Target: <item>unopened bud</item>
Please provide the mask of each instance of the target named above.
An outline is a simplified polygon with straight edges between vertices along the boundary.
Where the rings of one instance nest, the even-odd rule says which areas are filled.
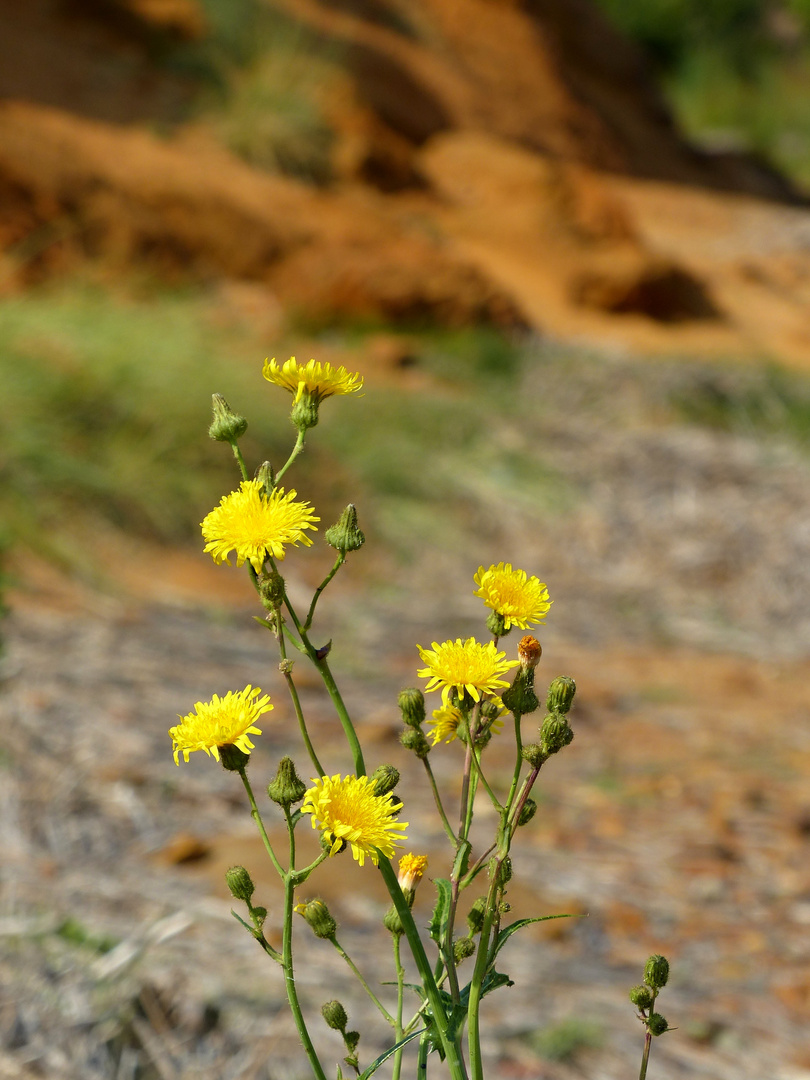
[[[292,805],[302,800],[307,790],[306,784],[299,778],[293,761],[290,757],[286,756],[279,761],[276,777],[269,784],[267,790],[269,798],[281,806],[288,808]]]
[[[566,676],[559,676],[553,680],[550,685],[547,700],[547,708],[550,713],[556,712],[563,714],[568,712],[572,704],[576,691],[576,685],[574,679]]]
[[[495,857],[489,860],[488,869],[490,880],[497,875],[498,885],[503,886],[508,883],[512,876],[512,864],[510,856],[506,856],[501,860]]]
[[[502,700],[505,707],[514,714],[519,716],[530,714],[540,706],[534,690],[534,669],[520,667],[515,674],[512,686],[505,690],[502,696]]]
[[[534,768],[539,768],[547,759],[549,755],[539,744],[525,744],[521,750],[521,755],[526,762]]]
[[[573,740],[574,735],[565,716],[561,714],[551,714],[545,718],[540,729],[540,740],[543,751],[549,756],[558,752]]]
[[[393,935],[398,937],[403,935],[405,932],[398,912],[393,903],[384,916],[383,922],[386,929]]]
[[[656,954],[649,957],[645,965],[644,978],[644,982],[653,989],[658,990],[664,987],[668,981],[669,973],[669,962],[663,955]]]
[[[324,1018],[328,1026],[334,1030],[344,1032],[348,1021],[348,1017],[345,1009],[341,1003],[337,1000],[331,1000],[323,1005],[321,1011]]]
[[[669,1026],[667,1021],[664,1016],[658,1013],[651,1014],[646,1023],[647,1028],[651,1035],[658,1036],[667,1031]]]
[[[334,938],[337,929],[337,925],[325,903],[319,899],[315,899],[297,904],[294,909],[297,913],[301,914],[312,929],[316,937],[326,939]]]
[[[473,955],[476,948],[474,941],[468,937],[465,937],[454,940],[453,947],[454,959],[457,964],[461,963],[465,959]]]
[[[255,479],[260,483],[265,494],[269,496],[275,488],[275,475],[273,467],[269,461],[265,461],[257,469],[255,475]]]
[[[639,1009],[648,1009],[653,1003],[653,996],[649,987],[643,985],[639,985],[632,988],[629,992],[629,997],[632,1003]]]
[[[431,747],[426,737],[422,731],[412,728],[406,728],[400,735],[400,743],[407,749],[411,751],[420,759],[425,760],[430,752]]]
[[[233,412],[223,396],[215,393],[212,397],[213,420],[209,428],[209,435],[213,440],[234,443],[244,434],[248,425],[246,418]]]
[[[505,617],[499,612],[492,610],[488,616],[486,622],[486,626],[488,630],[494,637],[498,638],[504,636],[509,633],[511,627],[507,628],[505,622]]]
[[[403,722],[407,727],[418,728],[424,721],[426,716],[424,694],[417,688],[408,688],[401,691],[398,696],[398,704],[401,712]]]
[[[528,796],[523,806],[518,817],[518,826],[522,826],[530,822],[535,815],[537,810],[537,801]]]
[[[285,581],[277,571],[273,570],[268,573],[261,575],[258,580],[258,589],[263,605],[267,610],[274,611],[282,604],[285,596]]]
[[[242,866],[234,866],[227,870],[225,875],[228,888],[234,898],[242,900],[249,904],[252,896],[255,890],[254,884],[248,871]]]
[[[359,549],[365,541],[365,536],[358,526],[358,518],[356,509],[353,504],[349,504],[343,511],[339,520],[336,524],[326,529],[324,537],[328,544],[343,554]]]
[[[400,778],[400,772],[392,765],[379,765],[370,778],[374,786],[374,791],[377,796],[383,796],[394,790],[399,782]]]

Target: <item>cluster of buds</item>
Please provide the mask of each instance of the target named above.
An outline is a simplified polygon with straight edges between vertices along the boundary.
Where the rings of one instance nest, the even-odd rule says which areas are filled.
[[[638,1010],[639,1019],[643,1022],[649,1035],[658,1036],[670,1029],[665,1017],[654,1010],[655,1001],[662,988],[667,984],[669,976],[669,962],[664,956],[656,954],[649,957],[645,966],[644,983],[632,988],[629,993],[630,1000]]]
[[[431,749],[431,745],[422,729],[426,716],[424,694],[417,688],[408,688],[401,691],[398,697],[398,702],[404,727],[400,735],[400,741],[404,748],[411,751],[421,760],[426,759]]]
[[[348,1017],[344,1007],[338,1000],[334,999],[323,1005],[321,1010],[324,1020],[330,1028],[341,1033],[348,1056],[344,1060],[346,1064],[358,1071],[358,1062],[357,1049],[360,1038],[359,1032],[346,1030],[348,1022]]]
[[[552,681],[547,696],[547,706],[548,712],[539,728],[539,739],[537,743],[524,745],[522,752],[523,758],[534,768],[538,768],[551,756],[570,744],[575,736],[568,722],[567,714],[572,705],[576,689],[575,680],[566,676],[559,676]]]

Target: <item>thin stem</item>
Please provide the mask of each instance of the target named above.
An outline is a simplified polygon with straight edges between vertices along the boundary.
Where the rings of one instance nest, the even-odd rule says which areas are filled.
[[[488,893],[473,975],[471,979],[468,1006],[468,1042],[472,1080],[483,1080],[483,1066],[480,1043],[480,1003],[482,995],[484,978],[489,965],[489,949],[490,937],[497,906],[498,880],[501,860],[493,873]]]
[[[280,876],[285,877],[285,872],[274,852],[256,802],[251,785],[247,777],[245,769],[243,767],[239,772],[249,800],[251,808],[251,814],[258,828],[266,850],[276,870]]]
[[[287,461],[284,465],[274,477],[274,487],[278,487],[278,483],[297,457],[304,450],[305,436],[305,431],[299,429],[296,443]]]
[[[395,1038],[398,1043],[403,1037],[404,979],[405,974],[401,959],[401,936],[393,933],[393,947],[397,984],[397,1005],[395,1021]],[[394,1056],[392,1075],[392,1080],[400,1080],[403,1053],[404,1047],[399,1047]]]
[[[476,773],[478,778],[483,785],[496,811],[500,813],[504,809],[485,777],[481,765],[480,755],[478,748],[473,745],[472,750],[473,759],[476,769]]]
[[[645,1041],[639,1076],[639,1080],[645,1080],[647,1072],[648,1063],[652,1040],[652,1034],[647,1030],[645,1037]]]
[[[287,662],[286,645],[281,622],[281,612],[277,609],[276,614],[277,637],[281,659],[280,669],[284,676],[298,722],[300,732],[306,749],[316,771],[319,776],[326,775],[320,762],[310,739],[298,693],[292,676],[291,663]]]
[[[375,1006],[384,1018],[391,1026],[395,1026],[395,1019],[388,1011],[379,1000],[353,961],[334,936],[330,940],[337,951],[345,961],[360,983]]]
[[[423,763],[426,770],[434,797],[434,801],[440,816],[446,833],[454,847],[457,839],[444,809],[436,781],[430,764],[428,758],[423,758]]]
[[[522,753],[521,713],[513,713],[516,750],[516,761],[509,793],[506,802],[506,808],[508,812],[513,802],[518,785],[523,762]]]
[[[317,602],[322,592],[333,578],[345,561],[345,554],[339,553],[335,563],[328,575],[315,591],[310,606],[304,626],[304,630],[309,630],[311,626]]]
[[[243,480],[247,481],[250,478],[246,463],[237,442],[232,442],[231,445],[233,452],[241,473]]]
[[[327,1080],[309,1034],[299,1002],[294,975],[292,949],[292,920],[295,883],[292,876],[285,876],[285,882],[283,937],[283,951],[282,955],[285,978],[285,985],[289,1005],[303,1047],[307,1055],[316,1080]]]
[[[430,1047],[430,1041],[427,1032],[421,1036],[419,1043],[417,1063],[416,1076],[416,1080],[426,1080],[427,1074],[427,1060]]]

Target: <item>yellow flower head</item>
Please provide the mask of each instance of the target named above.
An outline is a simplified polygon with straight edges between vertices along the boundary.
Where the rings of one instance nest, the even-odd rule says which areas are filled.
[[[215,694],[210,702],[197,702],[194,707],[195,711],[180,718],[180,723],[169,730],[169,734],[173,741],[175,762],[179,765],[179,753],[188,763],[190,753],[200,749],[219,761],[219,748],[232,744],[248,755],[254,746],[248,736],[261,734],[261,730],[255,725],[260,716],[274,709],[268,695],[261,696],[262,690],[248,685],[242,692],[229,692],[222,698]]]
[[[409,853],[401,857],[399,861],[398,883],[403,891],[415,889],[423,875],[428,863],[428,857],[423,855],[416,855]]]
[[[480,643],[471,637],[463,642],[459,639],[442,643],[432,643],[432,652],[416,645],[421,657],[427,667],[416,672],[420,677],[430,679],[425,690],[429,692],[442,685],[443,706],[447,706],[451,688],[455,688],[460,695],[466,690],[476,701],[480,700],[481,693],[495,693],[509,684],[499,677],[517,665],[519,661],[506,661],[504,652],[497,651],[494,642]]]
[[[534,577],[528,577],[525,571],[512,569],[511,564],[502,562],[485,569],[482,565],[474,576],[474,581],[478,588],[474,595],[482,598],[487,606],[503,618],[505,630],[514,625],[525,630],[530,624],[542,621],[551,606],[546,585]]]
[[[314,787],[307,791],[300,812],[312,814],[312,828],[320,829],[330,846],[330,855],[337,854],[346,843],[351,845],[353,857],[363,866],[367,854],[374,865],[378,864],[378,849],[389,858],[393,856],[395,846],[403,837],[396,836],[397,832],[406,829],[408,823],[395,822],[394,816],[402,807],[402,802],[395,802],[391,792],[382,796],[376,795],[373,781],[368,776],[343,778],[338,774],[330,778],[326,776],[314,780]]]
[[[206,541],[205,552],[210,552],[216,563],[229,562],[228,554],[233,550],[236,554],[238,567],[248,560],[259,574],[267,554],[281,560],[285,555],[285,545],[301,543],[311,545],[312,541],[302,530],[318,528],[312,523],[319,521],[308,502],[294,502],[297,493],[294,489],[285,494],[283,489],[277,489],[266,495],[262,484],[255,479],[241,482],[239,490],[223,497],[217,507],[207,515],[201,525],[203,536]]]
[[[458,726],[462,720],[462,715],[459,709],[451,705],[433,711],[432,716],[428,723],[432,728],[432,743],[435,747],[441,741],[448,743],[456,739]]]
[[[335,369],[328,363],[323,364],[312,359],[305,365],[300,365],[293,356],[279,368],[275,359],[265,361],[263,372],[265,379],[290,391],[294,396],[294,402],[298,401],[304,392],[308,393],[316,404],[325,398],[335,395],[344,395],[359,391],[363,385],[363,379],[358,373],[349,373],[343,365]]]

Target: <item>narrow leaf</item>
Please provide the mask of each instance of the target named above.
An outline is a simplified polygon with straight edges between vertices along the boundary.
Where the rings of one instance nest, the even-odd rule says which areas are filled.
[[[432,939],[441,945],[449,916],[451,897],[451,886],[449,880],[442,878],[437,878],[433,880],[437,890],[437,899],[428,928]]]
[[[390,1048],[385,1051],[363,1071],[358,1080],[366,1080],[384,1063],[401,1048],[414,1039],[422,1035],[426,1029],[422,1028],[409,1034]]]
[[[555,919],[574,917],[582,917],[569,913],[531,918],[524,918],[511,923],[500,931],[491,954],[490,962],[494,962],[495,958],[508,939],[516,932],[523,927],[530,924]]]

